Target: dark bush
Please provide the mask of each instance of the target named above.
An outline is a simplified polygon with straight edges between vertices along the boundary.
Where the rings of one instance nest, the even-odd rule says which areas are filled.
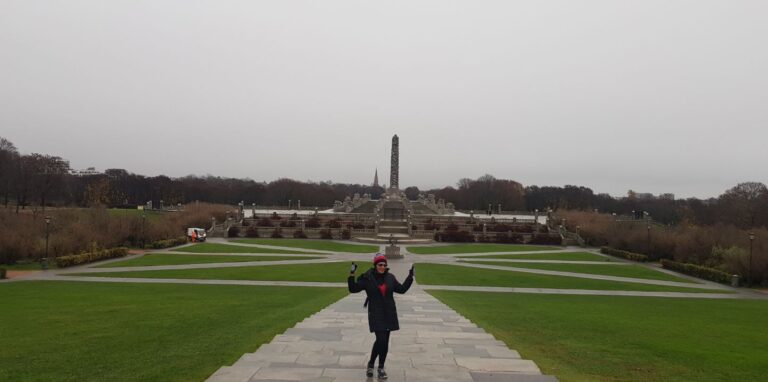
[[[239,237],[240,231],[239,227],[233,226],[227,230],[227,236],[231,238],[234,237]]]
[[[307,220],[306,224],[305,222],[305,227],[310,228],[318,228],[321,226],[319,217],[314,216]]]
[[[351,238],[351,233],[349,230],[345,229],[341,231],[341,239],[346,240],[352,239]]]
[[[625,251],[612,248],[603,246],[605,247],[601,247],[601,253],[609,255],[623,258],[629,260],[641,262],[645,262],[648,261],[648,257],[646,255]]]
[[[187,238],[184,236],[173,239],[161,240],[152,242],[146,245],[146,248],[155,249],[163,249],[185,244],[187,243]]]
[[[280,228],[275,228],[272,233],[270,237],[273,238],[283,238],[282,231]]]
[[[326,223],[326,226],[329,228],[341,228],[341,224],[339,219],[337,218],[335,218],[330,220]]]
[[[6,277],[6,272],[7,272],[5,268],[0,268],[0,279],[5,279]]]
[[[474,236],[470,232],[466,231],[451,230],[447,230],[442,232],[438,232],[436,235],[438,241],[449,242],[474,242]]]
[[[489,231],[498,232],[508,232],[513,230],[513,227],[505,224],[499,223],[500,224],[496,224],[491,227],[490,227]]]
[[[62,256],[55,258],[56,263],[59,268],[63,268],[78,265],[114,258],[123,257],[128,254],[128,249],[124,247],[115,248],[95,251],[76,255]]]
[[[729,284],[732,276],[729,274],[720,270],[687,263],[681,263],[665,259],[662,259],[660,262],[663,267],[674,271],[700,278],[725,284]]]
[[[522,235],[514,233],[510,235],[511,234],[503,233],[498,233],[496,236],[496,242],[498,243],[521,244],[523,243],[524,239]]]
[[[536,234],[532,236],[532,237],[529,243],[530,244],[553,245],[562,245],[562,240],[559,236],[555,236],[547,234]]]
[[[293,238],[300,239],[306,239],[307,237],[306,233],[304,231],[300,230],[295,230],[293,233]]]
[[[513,226],[513,232],[526,233],[533,233],[534,229],[535,228],[531,225],[515,225],[517,226]]]
[[[241,225],[244,227],[246,227],[250,226],[250,222],[249,224],[248,220],[245,219],[243,220]]]
[[[245,236],[249,238],[258,238],[259,236],[259,232],[257,227],[255,226],[248,226],[247,230],[246,228]]]
[[[265,217],[265,218],[260,219],[257,224],[258,226],[263,227],[273,227],[273,225],[272,221],[268,218]]]
[[[328,229],[322,229],[324,230],[320,230],[320,238],[323,239],[333,239],[333,236],[330,230]]]
[[[282,218],[275,212],[274,211],[271,217],[272,220],[281,220]]]

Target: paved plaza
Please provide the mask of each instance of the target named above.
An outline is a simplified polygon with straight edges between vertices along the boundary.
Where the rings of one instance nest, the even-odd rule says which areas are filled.
[[[407,294],[396,296],[401,330],[393,332],[386,366],[390,381],[557,381],[554,377],[541,375],[539,368],[533,361],[521,359],[519,354],[419,288],[414,286]],[[362,293],[348,296],[306,319],[284,333],[275,337],[271,343],[262,345],[256,352],[243,355],[234,365],[223,367],[207,380],[212,382],[259,381],[317,381],[330,382],[365,381],[364,371],[375,337],[368,331],[367,314],[363,304],[365,297]]]

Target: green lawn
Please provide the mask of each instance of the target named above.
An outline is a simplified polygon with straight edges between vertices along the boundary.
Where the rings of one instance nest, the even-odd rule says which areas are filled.
[[[601,296],[574,296],[441,291],[430,291],[430,293],[521,353],[522,357],[536,362],[545,374],[555,375],[562,382],[591,381],[764,381],[768,372],[768,333],[765,329],[765,319],[768,315],[768,300],[722,300]]]
[[[416,264],[416,272],[418,283],[425,285],[454,285],[534,288],[576,289],[597,290],[655,291],[707,293],[729,293],[726,291],[701,289],[697,288],[690,288],[610,281],[572,277],[543,275],[530,273],[489,269],[472,268],[440,264],[420,264]]]
[[[0,264],[0,268],[3,268],[9,270],[42,270],[40,262],[32,262],[30,263],[19,263],[7,265],[8,264]],[[49,259],[48,264],[48,269],[57,269],[55,261]]]
[[[584,261],[607,262],[613,261],[610,258],[587,252],[568,252],[564,253],[545,253],[523,254],[484,255],[478,256],[467,257],[463,259],[483,258],[494,259],[508,259],[531,260],[554,260],[577,261]]]
[[[0,284],[0,297],[3,307],[0,311],[0,336],[4,344],[0,348],[0,381],[202,381],[221,366],[233,364],[243,353],[251,352],[303,319],[347,294],[344,288],[317,288],[154,284],[57,282],[24,282]]]
[[[545,263],[519,263],[487,261],[472,261],[467,259],[462,261],[469,263],[483,264],[499,266],[525,268],[578,273],[603,275],[647,279],[670,281],[690,283],[695,283],[695,281],[671,275],[637,265],[620,265],[602,264],[598,263],[594,264],[567,264]]]
[[[67,274],[81,276],[116,277],[147,278],[209,279],[234,280],[258,280],[281,281],[308,281],[345,283],[348,275],[350,262],[335,262],[330,263],[287,265],[249,266],[237,267],[173,270],[151,270],[143,271]],[[362,269],[356,273],[359,275],[366,269]],[[406,275],[398,278],[402,282]]]
[[[175,252],[200,253],[263,253],[286,254],[318,254],[316,253],[309,253],[305,251],[286,250],[278,249],[272,249],[256,247],[233,245],[214,243],[200,243],[185,247],[172,249]]]
[[[109,268],[122,267],[145,266],[168,265],[198,264],[215,263],[239,262],[262,261],[295,260],[301,260],[318,259],[324,257],[312,256],[304,256],[300,257],[290,256],[238,256],[216,255],[186,255],[172,254],[157,253],[153,254],[148,254],[137,258],[116,262],[94,267],[92,268]]]
[[[547,246],[525,245],[501,244],[452,244],[454,245],[436,246],[415,246],[407,247],[407,251],[415,254],[450,254],[473,253],[498,252],[540,251],[541,250],[556,250],[560,248]]]
[[[379,251],[379,246],[358,244],[340,243],[327,240],[286,239],[257,238],[251,239],[240,239],[234,240],[235,242],[251,244],[256,244],[276,246],[296,248],[311,249],[338,252],[361,253],[375,253]]]

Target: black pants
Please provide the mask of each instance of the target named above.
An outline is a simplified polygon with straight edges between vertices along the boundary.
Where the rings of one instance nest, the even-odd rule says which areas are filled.
[[[379,359],[379,368],[383,368],[387,356],[389,339],[390,335],[390,331],[375,331],[376,339],[373,345],[371,357],[368,364],[368,367],[373,368],[376,357],[380,358]]]

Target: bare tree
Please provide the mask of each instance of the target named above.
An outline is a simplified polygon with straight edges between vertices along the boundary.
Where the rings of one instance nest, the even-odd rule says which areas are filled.
[[[29,160],[32,183],[39,199],[44,213],[46,204],[51,192],[62,186],[63,178],[69,171],[69,162],[60,157],[35,153],[28,156]]]
[[[13,182],[15,162],[18,161],[19,155],[18,151],[14,144],[8,140],[0,136],[0,192],[3,198],[3,203],[6,208],[8,207],[9,199],[9,195],[11,191]]]
[[[743,228],[750,228],[765,222],[758,221],[758,217],[767,212],[768,204],[768,189],[765,184],[758,182],[743,182],[728,190],[720,196],[718,201],[720,206],[721,214],[730,220],[735,224]]]

